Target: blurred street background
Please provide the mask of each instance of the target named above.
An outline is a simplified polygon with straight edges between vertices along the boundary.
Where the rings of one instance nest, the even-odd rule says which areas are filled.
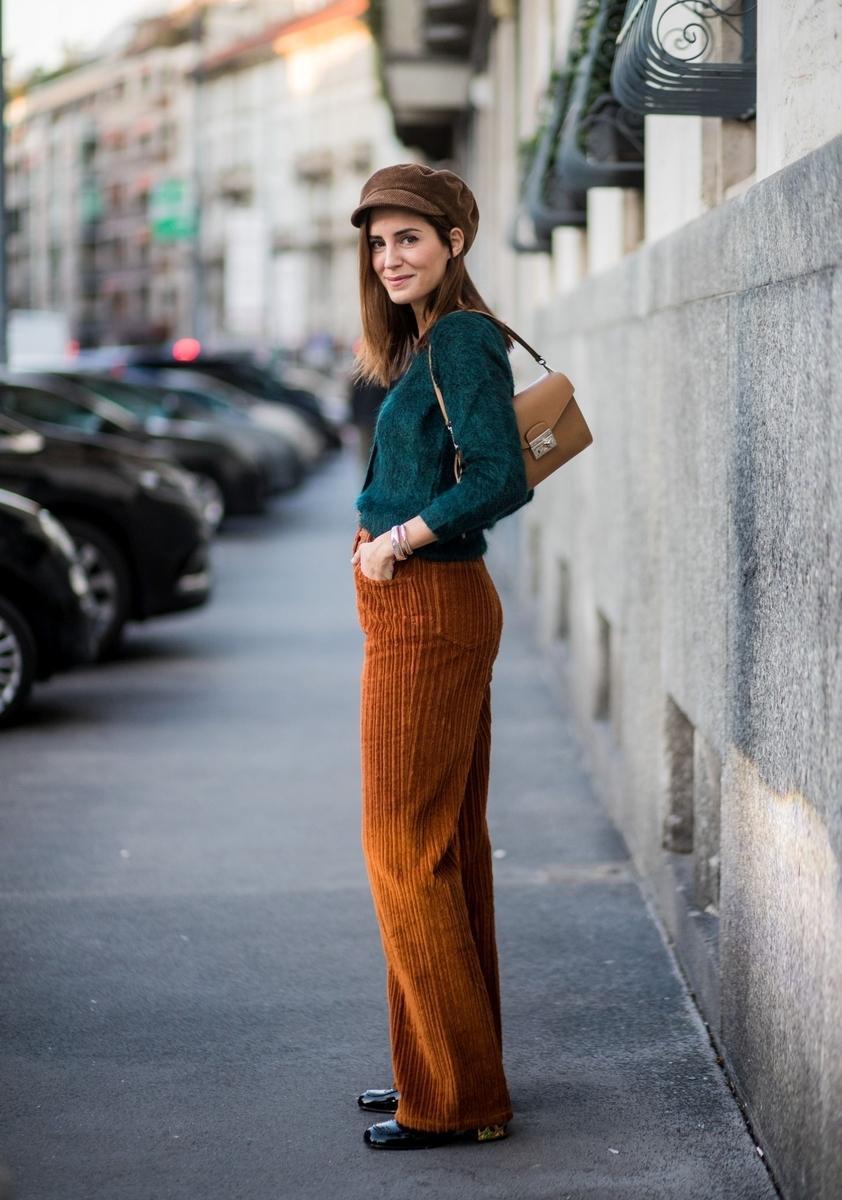
[[[842,272],[842,6],[835,0],[728,0],[96,0],[3,0],[0,279],[0,1200],[475,1196],[540,1200],[838,1200],[842,1193],[842,591]],[[348,217],[374,170],[410,159],[458,170],[476,193],[482,220],[466,265],[489,306],[571,378],[595,442],[490,535],[489,564],[504,601],[507,631],[495,673],[492,805],[508,1064],[517,1117],[508,1143],[391,1157],[365,1151],[356,1093],[389,1083],[382,964],[359,848],[358,674],[362,654],[348,557],[381,389],[352,382],[358,319],[358,236]],[[511,358],[518,386],[532,380],[534,362],[519,348]]]

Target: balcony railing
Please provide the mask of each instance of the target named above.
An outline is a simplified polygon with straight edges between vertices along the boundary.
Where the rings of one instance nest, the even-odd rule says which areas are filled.
[[[616,40],[625,13],[625,0],[579,0],[564,66],[553,74],[545,102],[545,111],[532,145],[527,147],[521,205],[510,230],[510,242],[517,251],[549,251],[552,229],[562,226],[582,227],[586,224],[587,188],[598,186],[642,187],[643,180],[643,123],[639,115],[626,111],[610,93],[610,76]],[[517,232],[528,216],[534,229],[534,241],[526,240]]]
[[[523,180],[520,203],[510,225],[509,242],[517,252],[550,252],[552,230],[561,226],[585,227],[587,217],[586,193],[581,190],[573,191],[559,184],[553,172],[557,142],[570,97],[576,64],[585,52],[591,22],[598,8],[599,0],[580,0],[564,66],[553,73],[543,99],[538,128],[530,141],[521,144],[522,176]],[[526,225],[531,226],[531,235],[523,233]]]
[[[729,4],[718,4],[711,0],[629,0],[623,26],[617,38],[617,51],[611,75],[612,90],[624,107],[639,113],[687,114],[743,119],[751,118],[756,112],[756,0],[738,0]]]
[[[642,188],[644,172],[644,123],[642,115],[624,108],[611,92],[610,81],[618,34],[623,24],[625,0],[602,0],[593,21],[586,52],[577,67],[561,129],[559,145],[555,160],[555,173],[568,188],[613,187]]]

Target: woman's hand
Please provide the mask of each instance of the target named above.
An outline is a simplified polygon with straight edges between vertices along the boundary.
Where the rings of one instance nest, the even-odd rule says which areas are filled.
[[[360,542],[351,559],[352,564],[359,564],[361,572],[369,579],[380,580],[388,580],[393,577],[395,560],[390,537],[388,532],[368,542]]]

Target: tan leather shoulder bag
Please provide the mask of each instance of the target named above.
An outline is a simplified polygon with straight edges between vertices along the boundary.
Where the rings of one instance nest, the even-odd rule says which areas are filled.
[[[512,397],[527,477],[527,485],[531,489],[589,445],[594,438],[574,398],[574,386],[565,374],[551,370],[544,359],[512,329],[491,315],[475,309],[461,309],[460,311],[478,312],[504,330],[527,350],[547,373]],[[458,483],[464,470],[461,451],[455,438],[442,393],[434,375],[431,347],[428,343],[428,362],[433,388],[454,448],[454,474]]]

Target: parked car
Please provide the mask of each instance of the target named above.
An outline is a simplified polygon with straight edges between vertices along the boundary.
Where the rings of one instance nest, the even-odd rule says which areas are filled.
[[[213,442],[228,447],[257,466],[262,497],[253,511],[258,511],[266,497],[295,488],[305,473],[304,461],[287,436],[276,431],[262,430],[249,421],[237,423],[237,429],[203,417],[181,417],[169,411],[164,402],[164,392],[152,382],[127,381],[106,373],[55,371],[50,374],[91,390],[95,395],[123,407],[142,423],[147,432],[157,438],[175,437]]]
[[[339,449],[342,444],[340,433],[334,424],[325,414],[318,396],[306,388],[290,385],[273,372],[260,366],[248,352],[211,353],[198,349],[187,358],[178,353],[179,342],[158,347],[108,347],[80,353],[78,361],[83,370],[90,367],[112,371],[127,366],[195,372],[231,385],[261,401],[285,406],[300,412],[323,440],[324,446],[329,449]]]
[[[166,463],[151,464],[147,457],[126,455],[89,442],[46,437],[0,413],[0,486],[24,495],[44,506],[64,525],[76,544],[79,559],[88,576],[95,609],[98,652],[100,658],[114,651],[126,622],[203,605],[211,593],[211,574],[208,546],[209,532],[193,494],[183,479],[183,472]]]
[[[85,433],[114,434],[154,449],[157,456],[170,458],[201,477],[207,487],[215,490],[220,503],[228,513],[260,512],[269,493],[264,459],[248,440],[197,430],[185,430],[143,419],[106,396],[103,387],[96,393],[89,384],[51,373],[20,373],[2,372],[0,376],[0,410],[47,433],[57,428],[75,429]],[[295,468],[291,467],[286,481],[291,487],[295,479]]]
[[[143,383],[162,389],[162,404],[172,416],[187,419],[219,420],[229,423],[240,424],[245,421],[258,427],[280,433],[292,443],[308,467],[316,463],[325,449],[325,439],[304,414],[290,406],[263,401],[221,380],[189,370],[177,371],[169,367],[132,366],[121,369],[119,377],[129,382]]]
[[[105,374],[61,372],[59,376],[91,389],[95,394],[122,406],[143,422],[147,431],[157,436],[179,436],[207,439],[228,445],[252,458],[260,467],[265,495],[269,496],[291,489],[299,484],[305,473],[304,459],[287,435],[275,430],[262,429],[248,419],[228,423],[209,418],[207,411],[190,417],[176,412],[166,402],[166,392],[153,381],[127,380]]]
[[[50,512],[28,499],[0,489],[0,726],[5,726],[17,719],[25,706],[35,680],[45,680],[55,672],[87,660],[95,653],[96,615],[87,578],[79,562],[70,536]]]

